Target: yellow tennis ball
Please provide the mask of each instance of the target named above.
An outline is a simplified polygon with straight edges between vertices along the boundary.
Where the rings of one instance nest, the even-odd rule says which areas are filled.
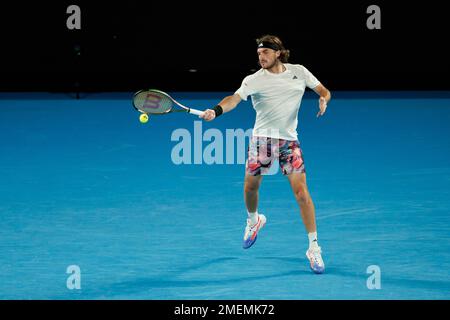
[[[147,114],[141,114],[139,118],[141,123],[145,123],[148,122],[148,118],[149,119]]]

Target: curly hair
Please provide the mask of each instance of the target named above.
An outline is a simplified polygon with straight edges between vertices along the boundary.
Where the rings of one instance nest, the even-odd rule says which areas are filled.
[[[290,55],[290,51],[285,48],[280,38],[274,35],[263,35],[263,36],[257,39],[256,40],[257,44],[261,43],[262,42],[268,42],[273,44],[280,48],[281,53],[280,54],[279,60],[284,63],[287,63]]]

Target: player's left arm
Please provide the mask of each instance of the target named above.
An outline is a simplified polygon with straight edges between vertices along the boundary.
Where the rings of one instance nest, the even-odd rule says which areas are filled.
[[[320,109],[317,115],[317,117],[322,116],[325,112],[328,104],[331,99],[331,94],[329,90],[326,87],[321,84],[320,84],[313,88],[313,90],[320,96],[319,101],[319,109]]]

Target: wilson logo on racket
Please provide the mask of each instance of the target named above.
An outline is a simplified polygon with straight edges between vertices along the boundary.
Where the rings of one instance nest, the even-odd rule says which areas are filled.
[[[168,94],[162,91],[154,89],[148,90],[141,90],[135,93],[133,97],[133,104],[134,108],[142,113],[157,115],[166,114],[174,112],[184,112],[200,116],[204,114],[204,112],[199,110],[190,108],[183,105],[175,100]]]
[[[143,108],[146,109],[158,109],[160,106],[160,101],[163,99],[159,96],[151,93],[148,93],[146,96],[145,102]]]

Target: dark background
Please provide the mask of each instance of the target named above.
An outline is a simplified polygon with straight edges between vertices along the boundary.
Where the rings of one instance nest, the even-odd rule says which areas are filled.
[[[444,2],[436,1],[409,2],[405,1],[382,2],[378,1],[297,1],[293,2],[181,1],[130,1],[112,2],[75,0],[51,3],[47,1],[19,2],[0,7],[1,46],[0,61],[0,91],[134,91],[138,89],[154,87],[169,91],[233,91],[238,88],[243,78],[258,69],[255,38],[267,33],[279,35],[291,53],[291,62],[303,64],[331,90],[450,90],[450,70],[448,42],[449,34],[448,14]],[[370,30],[366,28],[367,8],[371,3],[381,7],[381,30]],[[81,30],[67,30],[67,7],[74,3],[81,7]]]

